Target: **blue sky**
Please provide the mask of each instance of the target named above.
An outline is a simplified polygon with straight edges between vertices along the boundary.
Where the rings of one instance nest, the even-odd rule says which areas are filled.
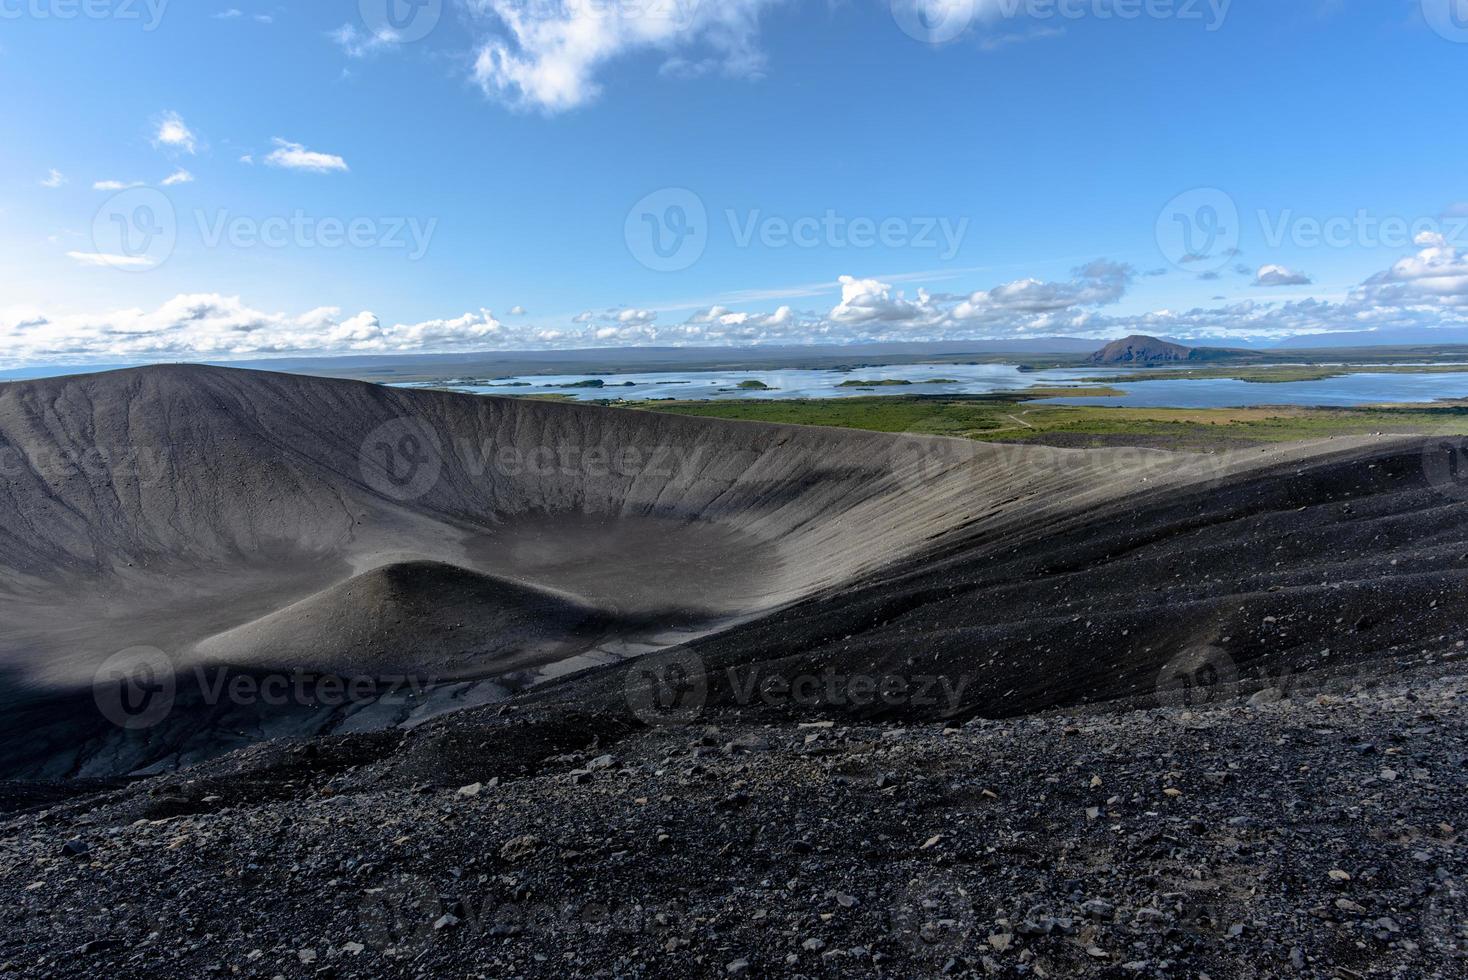
[[[1265,340],[1300,332],[1468,325],[1468,137],[1461,83],[1468,60],[1468,0],[423,0],[322,0],[288,3],[245,0],[0,0],[0,71],[6,151],[0,158],[0,364],[648,344],[710,344],[1152,333]]]

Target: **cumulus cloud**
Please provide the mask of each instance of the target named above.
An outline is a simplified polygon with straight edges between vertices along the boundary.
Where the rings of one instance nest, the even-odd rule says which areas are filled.
[[[1104,260],[1099,260],[1074,270],[1074,279],[1064,282],[1047,282],[1031,278],[1004,284],[987,291],[975,292],[955,309],[955,315],[960,319],[991,316],[996,313],[1048,314],[1080,307],[1113,303],[1121,299],[1137,273],[1130,265]]]
[[[1314,282],[1308,275],[1277,264],[1262,265],[1258,270],[1253,285],[1257,287],[1275,287],[1309,285]]]
[[[281,168],[318,173],[342,172],[350,170],[344,159],[340,156],[308,150],[304,145],[276,137],[274,141],[276,149],[264,159],[267,164]]]
[[[163,114],[158,121],[154,138],[155,145],[195,155],[197,148],[197,138],[177,112],[170,111]]]
[[[68,179],[59,170],[51,169],[46,177],[40,182],[40,186],[50,189],[55,189],[60,187],[67,183]]]
[[[154,310],[126,309],[103,314],[49,317],[36,311],[19,311],[0,318],[0,342],[20,360],[68,360],[100,357],[133,359],[246,357],[296,353],[357,353],[488,348],[531,341],[531,335],[517,336],[485,309],[450,319],[388,325],[368,310],[346,317],[339,308],[327,306],[296,314],[262,312],[247,305],[238,297],[210,294],[182,294]],[[90,264],[108,265],[115,257],[72,253],[77,260]]]
[[[629,309],[621,310],[617,315],[617,321],[624,325],[644,326],[654,322],[658,315],[650,310]]]
[[[1355,295],[1364,301],[1393,305],[1414,305],[1446,307],[1468,307],[1468,258],[1438,232],[1423,232],[1415,241],[1421,250],[1414,255],[1400,260],[1389,269],[1370,278]]]
[[[161,183],[165,187],[194,182],[195,178],[187,169],[179,169],[164,179]]]
[[[818,329],[818,325],[800,317],[788,306],[781,306],[772,313],[737,311],[721,306],[715,306],[694,314],[685,323],[674,328],[665,335],[669,340],[692,342],[752,343],[786,339],[798,334]]]
[[[894,323],[924,319],[931,309],[930,296],[920,289],[916,299],[909,301],[901,291],[894,292],[892,286],[875,279],[863,279],[845,275],[839,278],[842,296],[839,304],[828,315],[833,322],[845,324]]]
[[[126,182],[114,180],[102,180],[96,182],[92,185],[94,190],[112,192],[130,189],[144,186],[143,182]]]
[[[486,93],[520,106],[552,112],[566,111],[587,103],[599,95],[598,73],[614,60],[637,51],[654,51],[663,55],[665,74],[695,76],[716,70],[732,76],[751,77],[762,74],[766,62],[757,45],[759,15],[782,0],[721,0],[717,3],[604,3],[526,4],[521,0],[469,0],[471,8],[494,26],[492,36],[478,49],[473,75]]]

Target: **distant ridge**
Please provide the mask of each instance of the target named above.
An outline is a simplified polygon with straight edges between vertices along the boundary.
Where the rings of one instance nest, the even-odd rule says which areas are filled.
[[[1196,359],[1194,349],[1149,336],[1133,335],[1108,344],[1090,356],[1091,363],[1104,364],[1147,364],[1181,362]]]

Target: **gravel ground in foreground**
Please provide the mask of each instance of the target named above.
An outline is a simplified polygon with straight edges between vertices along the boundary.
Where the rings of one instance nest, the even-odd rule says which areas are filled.
[[[1273,704],[1267,694],[1192,714],[1157,710],[937,726],[760,723],[734,717],[610,738],[589,735],[517,769],[486,757],[484,771],[524,772],[459,788],[425,764],[412,785],[402,777],[408,741],[479,739],[462,718],[407,736],[254,746],[211,766],[64,803],[0,823],[0,972],[27,977],[833,976],[1168,977],[1468,977],[1468,738],[1468,676],[1399,677],[1379,686],[1306,687]]]

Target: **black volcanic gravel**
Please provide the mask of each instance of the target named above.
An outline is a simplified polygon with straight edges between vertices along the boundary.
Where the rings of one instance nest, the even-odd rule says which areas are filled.
[[[23,977],[732,976],[1462,977],[1468,974],[1468,794],[1468,678],[1443,668],[1385,681],[1306,681],[1280,702],[1270,693],[1193,712],[1158,709],[939,725],[759,722],[709,714],[690,726],[617,731],[499,711],[465,712],[411,733],[255,746],[200,768],[11,817],[0,829],[0,970]]]

